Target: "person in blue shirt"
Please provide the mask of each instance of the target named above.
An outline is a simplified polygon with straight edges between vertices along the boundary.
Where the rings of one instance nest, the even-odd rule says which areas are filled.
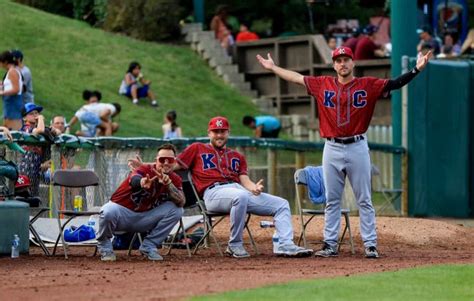
[[[255,137],[260,138],[278,138],[279,133],[281,129],[281,124],[279,120],[275,117],[268,115],[261,116],[254,116],[256,117],[248,116],[244,116],[242,121],[244,125],[250,128],[255,130]]]

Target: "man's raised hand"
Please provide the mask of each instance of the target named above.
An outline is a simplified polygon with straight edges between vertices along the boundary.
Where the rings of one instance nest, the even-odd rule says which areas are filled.
[[[140,183],[141,187],[145,189],[149,189],[154,181],[158,178],[158,176],[154,176],[152,179],[148,174],[146,177],[141,178]]]
[[[143,165],[143,163],[141,157],[137,154],[135,158],[129,159],[128,160],[128,166],[131,171],[135,171],[138,168]]]
[[[255,182],[255,187],[252,191],[253,194],[256,195],[260,195],[261,191],[262,193],[264,188],[263,183],[263,179],[260,179],[256,184]]]
[[[262,66],[264,68],[268,70],[272,70],[272,69],[275,65],[275,64],[269,52],[267,55],[267,59],[266,59],[259,55],[255,56],[257,57],[257,59]]]
[[[420,71],[422,71],[425,67],[432,56],[432,51],[430,50],[424,55],[420,52],[418,53],[417,58],[416,68]]]

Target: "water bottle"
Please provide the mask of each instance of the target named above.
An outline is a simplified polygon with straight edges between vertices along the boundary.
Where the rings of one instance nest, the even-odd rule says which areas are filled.
[[[95,230],[95,221],[93,217],[94,216],[90,216],[88,222],[88,226]]]
[[[12,241],[11,254],[11,258],[18,258],[19,256],[19,250],[20,240],[18,235],[16,233]]]
[[[272,237],[273,249],[273,253],[277,253],[278,252],[279,244],[279,237],[276,231],[275,231]]]
[[[275,227],[274,222],[272,221],[261,221],[260,223],[260,227],[263,228],[270,228]]]

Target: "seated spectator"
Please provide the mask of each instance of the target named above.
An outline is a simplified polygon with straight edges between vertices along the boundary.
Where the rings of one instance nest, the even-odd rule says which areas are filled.
[[[31,187],[30,187],[32,196],[39,196],[39,184],[41,168],[41,164],[46,161],[44,154],[45,152],[43,147],[34,145],[27,145],[22,147],[26,152],[20,161],[19,168],[19,173],[28,176],[31,182]],[[20,131],[37,136],[39,135],[43,135],[45,131],[44,116],[40,114],[44,108],[33,103],[26,103],[23,108],[24,124]]]
[[[15,59],[23,77],[23,94],[22,92],[23,99],[23,103],[30,103],[28,102],[34,103],[33,85],[32,82],[32,75],[30,70],[23,62],[24,57],[22,52],[19,50],[12,50],[12,53]]]
[[[417,50],[420,52],[424,46],[425,50],[428,46],[429,43],[430,47],[433,51],[433,55],[438,55],[440,52],[440,44],[438,40],[432,36],[432,31],[430,27],[428,26],[424,26],[416,31],[419,36],[420,40],[417,46]]]
[[[353,36],[346,40],[342,45],[351,49],[353,53],[355,53],[357,45],[361,37],[361,32],[360,28],[354,28],[353,31]]]
[[[474,27],[472,30],[471,28],[467,36],[462,45],[460,53],[463,54],[474,54]]]
[[[176,111],[172,110],[166,113],[164,120],[164,124],[162,125],[163,135],[163,139],[181,138],[182,136],[182,132],[180,127],[177,123],[176,121],[177,117]]]
[[[374,39],[374,33],[378,30],[374,25],[369,25],[364,28],[363,33],[364,34],[360,39],[357,44],[356,49],[354,55],[354,60],[367,60],[374,59],[382,57],[385,57],[385,52],[380,45],[375,44]]]
[[[138,105],[139,101],[139,98],[147,97],[153,107],[158,107],[158,103],[153,93],[150,88],[151,81],[144,78],[143,74],[141,71],[141,65],[137,62],[131,62],[119,89],[119,93],[128,97],[132,99],[133,104]]]
[[[444,37],[444,43],[442,47],[441,48],[441,53],[443,53],[449,56],[456,56],[460,55],[461,50],[461,46],[459,42],[460,41],[455,41],[453,34],[451,34],[447,33]]]
[[[22,107],[23,109],[22,90],[23,82],[20,71],[17,66],[13,55],[10,51],[6,51],[0,54],[0,67],[4,68],[7,72],[0,83],[0,94],[3,98],[3,125],[9,129],[20,130],[22,126]]]
[[[254,130],[255,130],[255,137],[260,138],[278,138],[281,129],[281,125],[280,121],[276,118],[267,114],[266,116],[254,116],[256,117],[248,116],[244,116],[242,121],[244,125]]]
[[[101,96],[100,91],[92,91],[85,90],[83,93],[83,99],[88,103],[79,109],[71,119],[69,126],[71,127],[79,121],[81,124],[81,130],[76,132],[76,136],[95,137],[98,131],[100,135],[110,136],[114,131],[118,130],[118,124],[112,122],[111,118],[120,113],[122,107],[118,104],[105,104],[99,103]]]
[[[242,22],[240,26],[240,30],[238,34],[237,35],[236,40],[237,42],[241,42],[250,41],[259,40],[259,36],[255,33],[250,31],[249,30],[248,24]]]
[[[327,42],[328,43],[328,47],[332,50],[336,49],[337,47],[337,42],[336,38],[332,37],[330,37]]]

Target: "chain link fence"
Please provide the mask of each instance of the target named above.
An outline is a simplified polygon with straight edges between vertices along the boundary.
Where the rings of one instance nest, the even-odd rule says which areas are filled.
[[[43,205],[53,208],[73,209],[73,200],[75,195],[82,195],[84,200],[83,206],[84,210],[100,206],[107,202],[114,191],[130,172],[126,161],[139,155],[145,162],[154,162],[157,147],[166,142],[172,142],[180,151],[193,142],[208,142],[208,138],[165,140],[150,138],[105,138],[85,139],[67,135],[59,136],[53,145],[42,140],[16,133],[16,141],[27,150],[26,154],[21,154],[6,147],[5,140],[2,145],[6,160],[11,160],[18,165],[21,175],[27,175],[30,180],[30,191],[32,195],[40,197]],[[310,165],[321,165],[323,143],[285,141],[276,139],[258,139],[230,137],[228,145],[245,154],[249,169],[249,177],[255,181],[263,178],[267,192],[283,197],[289,201],[294,212],[296,195],[293,177],[295,170]],[[393,163],[396,156],[403,157],[404,149],[388,145],[369,143],[373,167],[373,201],[378,213],[386,215],[401,215],[403,211],[401,187],[393,187],[394,168]],[[59,188],[53,185],[51,176],[57,169],[84,169],[93,170],[101,180],[99,187],[88,187],[84,193],[76,189]],[[344,206],[356,212],[356,204],[349,183],[347,183],[343,199]],[[52,210],[49,215],[54,216],[56,210]],[[33,157],[29,152],[36,152]]]

